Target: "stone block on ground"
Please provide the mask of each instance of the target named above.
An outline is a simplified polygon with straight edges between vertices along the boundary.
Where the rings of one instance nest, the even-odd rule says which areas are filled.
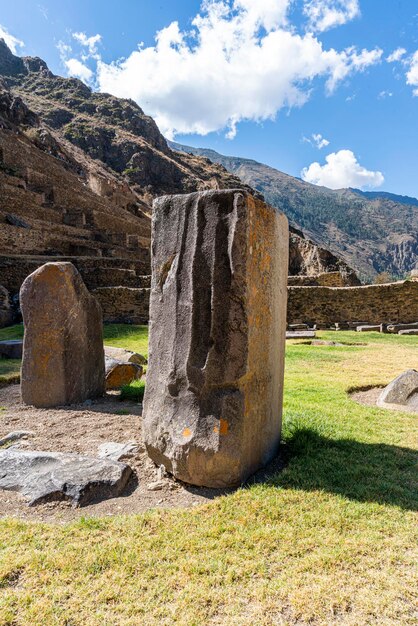
[[[119,389],[125,385],[127,385],[136,380],[140,379],[143,373],[143,369],[142,366],[131,363],[118,363],[110,369],[106,375],[106,390],[115,390]]]
[[[316,332],[314,331],[287,331],[286,334],[286,339],[314,339],[316,336]]]
[[[414,394],[418,394],[418,370],[410,369],[404,372],[389,384],[382,392],[378,400],[378,405],[383,406],[386,404],[392,404],[407,405],[409,400]]]
[[[0,328],[2,328],[11,324],[12,324],[14,316],[9,293],[6,288],[0,285]]]
[[[288,252],[288,220],[279,211],[240,191],[226,190],[160,198],[154,202],[152,236],[152,282],[150,312],[150,345],[143,418],[144,441],[149,455],[158,466],[162,465],[177,478],[190,484],[218,488],[238,485],[275,456],[280,441],[286,320]]]
[[[0,342],[0,358],[17,359],[21,359],[23,350],[23,340],[5,340]]]
[[[22,398],[25,403],[39,407],[49,407],[80,403],[103,394],[105,386],[104,357],[101,308],[95,298],[90,295],[74,265],[67,262],[45,264],[27,277],[21,288],[20,298],[25,330],[21,379]]]
[[[138,353],[121,348],[115,347],[105,346],[105,357],[113,359],[118,362],[123,363],[132,363],[140,365],[147,365],[147,359],[142,355]]]
[[[414,323],[408,324],[389,324],[387,327],[387,331],[390,333],[397,334],[402,332],[400,331],[411,330],[418,330],[418,322]]]
[[[364,325],[360,326],[357,326],[356,331],[359,332],[379,332],[380,334],[381,329],[380,325]]]
[[[47,502],[64,500],[69,501],[75,506],[83,506],[93,502],[120,495],[127,484],[132,472],[128,465],[108,459],[85,456],[69,453],[60,453],[7,449],[0,452],[0,489],[19,491],[25,496],[31,506]]]

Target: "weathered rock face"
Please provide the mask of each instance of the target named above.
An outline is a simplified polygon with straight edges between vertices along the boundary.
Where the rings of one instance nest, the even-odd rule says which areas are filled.
[[[239,484],[273,457],[280,439],[286,314],[288,251],[288,224],[284,215],[251,196],[236,190],[198,193],[185,196],[169,196],[155,200],[153,213],[150,349],[144,405],[144,439],[150,457],[180,479],[191,484],[212,487],[225,487]]]
[[[20,299],[25,329],[21,383],[22,398],[25,403],[39,407],[49,407],[77,403],[103,394],[105,383],[101,309],[94,297],[90,295],[75,267],[70,263],[48,263],[37,270],[28,277],[23,284],[20,293]]]

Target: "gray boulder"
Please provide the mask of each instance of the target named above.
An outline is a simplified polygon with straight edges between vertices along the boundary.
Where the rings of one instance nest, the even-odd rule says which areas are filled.
[[[73,264],[65,262],[45,264],[27,277],[21,288],[20,299],[25,329],[21,378],[22,399],[27,404],[39,407],[50,407],[84,402],[85,400],[103,395],[105,388],[104,353],[103,345],[101,308],[97,301],[88,291],[79,273]]]
[[[129,480],[132,471],[129,466],[109,459],[97,458],[75,454],[32,451],[24,451],[12,449],[0,450],[0,489],[15,491],[21,492],[29,502],[30,506],[52,501],[66,500],[71,502],[74,506],[82,506],[90,503],[120,495]]]
[[[404,372],[389,384],[383,391],[379,397],[378,402],[379,407],[388,404],[392,404],[407,405],[410,398],[416,393],[418,393],[418,370],[410,369]]]
[[[147,365],[147,359],[142,355],[138,353],[121,348],[106,346],[104,347],[106,359],[111,359],[117,362],[122,363],[133,363],[139,365]]]
[[[18,359],[22,359],[23,347],[23,340],[5,340],[0,342],[0,358]]]
[[[191,484],[210,487],[226,487],[238,485],[275,456],[279,445],[281,425],[287,292],[288,246],[288,226],[286,217],[277,210],[241,191],[225,190],[164,197],[156,200],[153,209],[152,238],[152,282],[150,312],[150,345],[143,418],[144,439],[148,454],[158,466],[162,465],[178,479]]]

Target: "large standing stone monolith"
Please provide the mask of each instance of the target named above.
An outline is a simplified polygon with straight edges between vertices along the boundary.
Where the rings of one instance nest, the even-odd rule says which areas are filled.
[[[288,254],[288,226],[286,216],[241,190],[199,192],[184,196],[166,196],[155,201],[153,211],[149,365],[144,403],[144,439],[149,456],[179,479],[192,484],[210,487],[224,487],[238,485],[275,456],[280,440],[286,318]]]
[[[27,404],[39,407],[49,407],[77,403],[102,395],[105,389],[105,375],[101,309],[96,299],[90,295],[79,273],[73,264],[66,262],[46,263],[26,278],[20,290],[20,300],[25,329],[21,378],[22,399]]]

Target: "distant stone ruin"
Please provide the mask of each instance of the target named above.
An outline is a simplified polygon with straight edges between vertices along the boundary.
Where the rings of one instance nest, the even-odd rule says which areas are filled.
[[[51,407],[78,403],[102,395],[105,389],[105,374],[101,308],[97,301],[88,291],[75,267],[70,263],[47,263],[27,277],[21,288],[20,297],[22,312],[25,328],[21,377],[21,390],[23,402],[38,407]]]
[[[360,325],[360,319],[366,325],[397,324],[406,324],[418,322],[418,282],[410,280],[401,282],[353,287],[289,286],[288,309],[287,317],[289,325],[302,323],[311,326],[316,325],[320,328],[328,328],[336,324],[346,324],[348,329],[353,322],[357,321],[353,328]]]
[[[225,487],[237,485],[274,457],[280,440],[285,342],[288,252],[288,227],[285,215],[251,196],[236,190],[197,193],[184,196],[166,196],[155,201],[153,216],[149,365],[144,403],[144,438],[149,456],[179,479],[198,486]]]

